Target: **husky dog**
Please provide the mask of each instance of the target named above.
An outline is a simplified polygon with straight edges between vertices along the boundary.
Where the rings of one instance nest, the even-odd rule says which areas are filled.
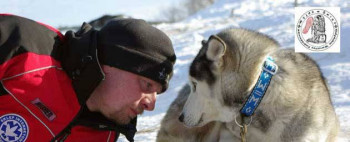
[[[233,139],[230,133],[226,128],[221,122],[210,122],[204,126],[200,127],[193,127],[191,128],[187,127],[178,119],[182,111],[184,105],[191,91],[190,85],[186,84],[179,93],[177,98],[172,103],[161,123],[161,129],[158,133],[157,138],[157,142],[213,142],[217,142],[220,137],[221,142],[223,139],[232,140]]]
[[[267,56],[272,57],[275,63],[278,67],[278,71],[272,78],[264,96],[254,113],[249,119],[252,119],[248,125],[246,136],[247,142],[331,142],[336,141],[336,137],[339,130],[339,123],[332,104],[328,87],[324,78],[317,64],[311,58],[304,54],[296,53],[291,49],[281,49],[276,41],[266,36],[256,32],[243,29],[229,29],[214,35],[217,38],[211,38],[207,41],[202,42],[203,46],[191,64],[189,74],[190,86],[185,86],[173,103],[171,105],[161,124],[161,128],[157,137],[157,142],[167,141],[241,141],[239,124],[242,124],[240,111],[254,87],[262,71],[262,66]]]

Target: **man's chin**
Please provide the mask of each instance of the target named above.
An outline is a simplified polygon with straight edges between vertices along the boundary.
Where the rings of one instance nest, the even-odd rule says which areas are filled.
[[[111,120],[117,124],[122,125],[124,125],[131,123],[129,122],[134,118],[129,117],[125,118],[119,118],[121,117],[113,119]]]
[[[137,116],[132,116],[127,114],[121,113],[112,113],[108,115],[106,115],[108,119],[116,123],[116,124],[123,125],[128,124]]]

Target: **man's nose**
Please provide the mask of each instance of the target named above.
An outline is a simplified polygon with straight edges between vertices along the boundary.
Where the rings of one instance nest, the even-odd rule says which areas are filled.
[[[144,110],[153,111],[155,107],[156,97],[157,93],[155,92],[153,93],[151,93],[147,94],[145,98],[143,99],[142,104],[144,108]]]

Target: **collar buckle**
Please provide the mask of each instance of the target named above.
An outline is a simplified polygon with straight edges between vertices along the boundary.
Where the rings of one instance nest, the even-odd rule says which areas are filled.
[[[269,55],[266,60],[265,58],[265,60],[263,66],[263,70],[271,74],[271,75],[275,75],[277,73],[278,67],[274,62],[274,61]]]

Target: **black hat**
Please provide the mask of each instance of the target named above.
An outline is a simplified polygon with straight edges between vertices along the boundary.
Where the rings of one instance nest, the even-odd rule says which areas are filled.
[[[162,93],[168,88],[168,84],[173,72],[173,67],[176,57],[171,41],[167,35],[161,31],[145,22],[144,20],[136,19],[115,19],[106,24],[98,33],[98,44],[99,58],[101,63],[140,75],[153,80],[162,84]]]

